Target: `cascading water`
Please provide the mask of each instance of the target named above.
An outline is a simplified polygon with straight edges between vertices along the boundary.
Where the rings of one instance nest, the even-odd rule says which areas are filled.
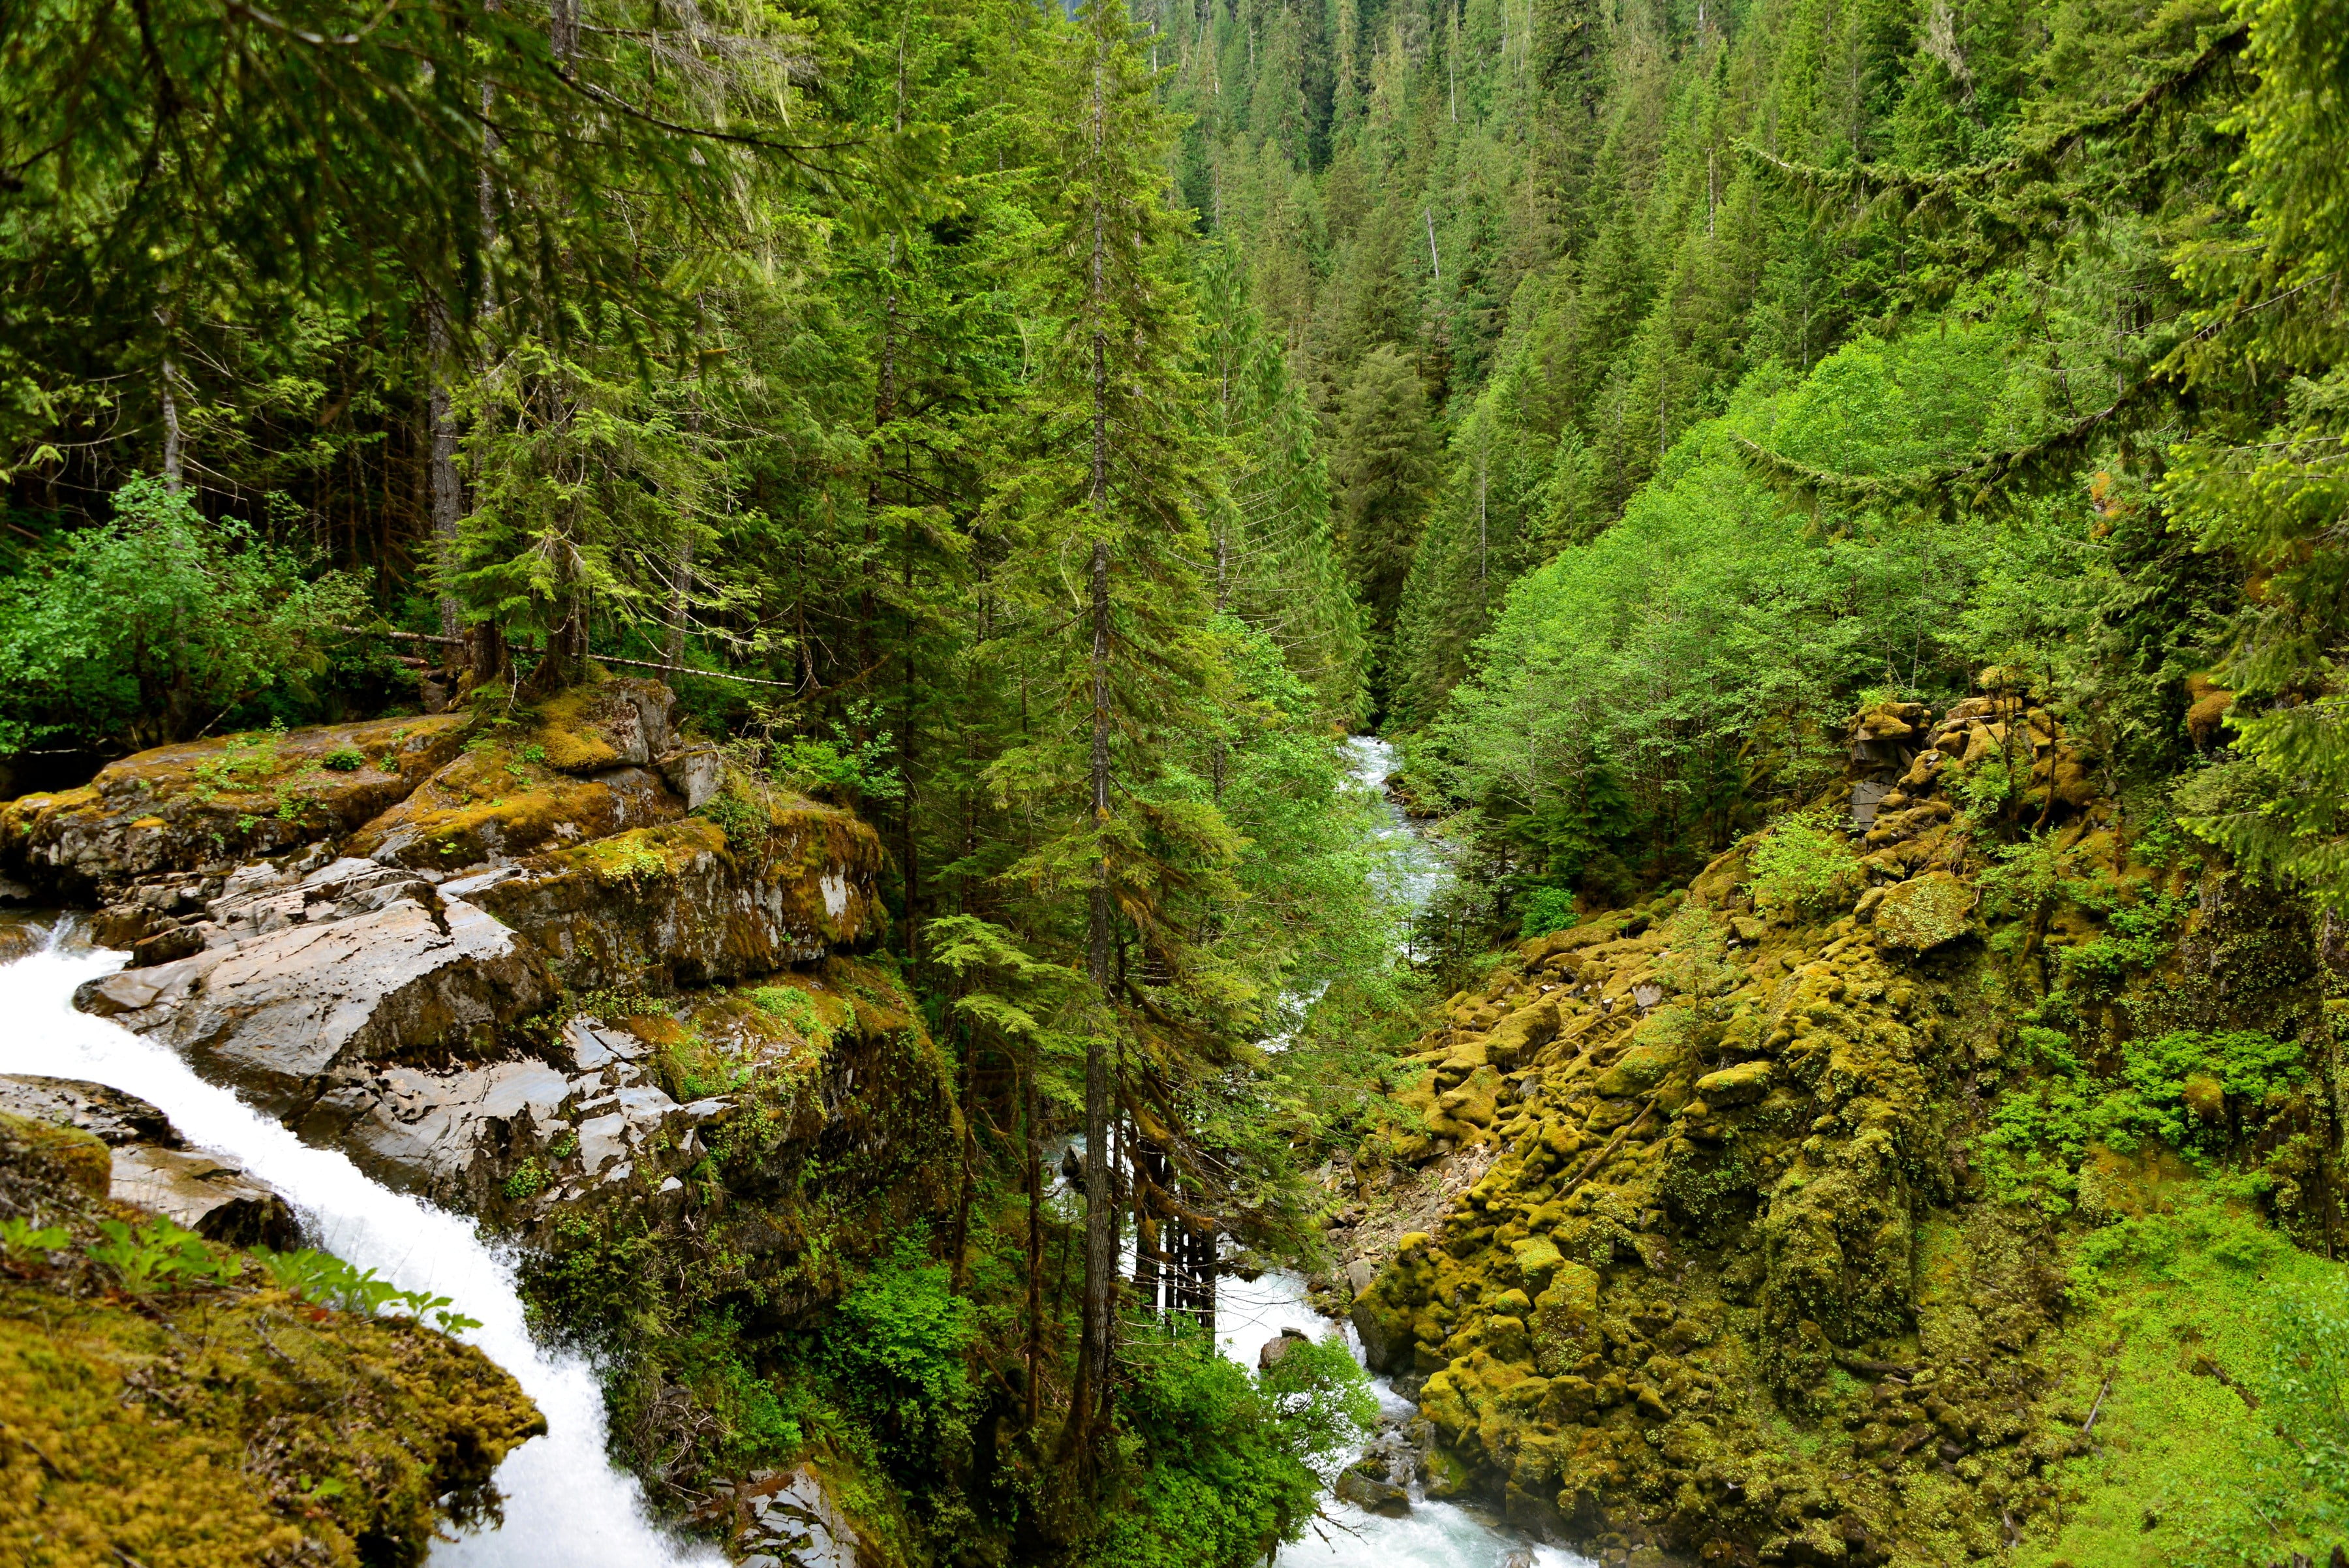
[[[612,1466],[605,1455],[605,1411],[594,1368],[575,1356],[544,1350],[529,1334],[511,1262],[478,1239],[471,1221],[374,1183],[340,1153],[306,1147],[289,1130],[243,1105],[231,1091],[207,1083],[168,1050],[73,1009],[70,999],[78,983],[119,968],[123,955],[77,945],[62,920],[45,949],[0,968],[0,1072],[94,1080],[142,1097],[164,1111],[189,1140],[241,1167],[289,1197],[315,1243],[400,1286],[450,1297],[457,1310],[482,1323],[463,1336],[512,1375],[545,1415],[549,1431],[510,1454],[495,1479],[505,1498],[503,1524],[438,1544],[429,1560],[436,1568],[643,1568],[721,1562],[712,1551],[679,1545],[649,1524],[637,1480]]]
[[[1513,1560],[1544,1568],[1579,1568],[1589,1560],[1558,1548],[1533,1545],[1463,1507],[1439,1501],[1416,1501],[1405,1518],[1378,1516],[1333,1497],[1325,1500],[1323,1519],[1301,1541],[1281,1550],[1275,1568],[1498,1568]],[[1308,1303],[1304,1281],[1292,1272],[1273,1270],[1250,1282],[1228,1275],[1217,1282],[1216,1335],[1224,1354],[1252,1368],[1262,1345],[1288,1327],[1318,1338],[1328,1334],[1332,1325]],[[1348,741],[1355,780],[1377,794],[1389,819],[1378,834],[1388,852],[1384,889],[1407,919],[1425,907],[1451,877],[1451,864],[1383,794],[1383,782],[1393,765],[1392,746],[1372,737],[1356,736]],[[1382,1414],[1407,1421],[1417,1409],[1382,1377],[1372,1380]],[[1344,1334],[1359,1360],[1361,1345],[1349,1324]]]

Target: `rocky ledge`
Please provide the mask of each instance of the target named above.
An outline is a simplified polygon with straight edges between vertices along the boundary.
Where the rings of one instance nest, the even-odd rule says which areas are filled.
[[[585,1336],[623,1332],[644,1270],[694,1282],[760,1333],[788,1332],[836,1297],[847,1266],[916,1213],[945,1213],[959,1127],[945,1064],[888,963],[863,957],[884,932],[879,838],[852,814],[781,790],[675,732],[672,695],[657,682],[604,679],[530,709],[321,728],[163,749],[113,763],[90,787],[0,805],[0,892],[57,902],[98,901],[91,934],[130,953],[128,967],[84,985],[77,1004],[158,1041],[319,1145],[341,1148],[375,1179],[478,1215],[525,1243],[524,1281],[551,1319]],[[723,1484],[732,1512],[703,1521],[751,1559],[835,1568],[855,1561],[857,1533],[804,1468],[727,1481],[699,1444],[712,1428],[687,1389],[658,1383],[626,1425],[657,1502],[685,1511]],[[120,1158],[129,1175],[225,1236],[237,1209],[195,1202],[242,1179],[152,1127]],[[106,1092],[79,1085],[28,1089],[109,1138]]]

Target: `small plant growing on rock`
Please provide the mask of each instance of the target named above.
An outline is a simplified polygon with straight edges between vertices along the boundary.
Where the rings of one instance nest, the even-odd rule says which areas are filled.
[[[481,1326],[480,1321],[452,1311],[450,1298],[401,1289],[378,1277],[374,1269],[361,1271],[338,1257],[309,1248],[282,1254],[258,1247],[253,1254],[275,1285],[318,1306],[370,1316],[388,1311],[403,1313],[422,1323],[429,1314],[440,1332],[452,1334]]]
[[[224,1282],[233,1273],[233,1265],[199,1237],[165,1219],[135,1228],[117,1219],[99,1222],[100,1240],[86,1248],[88,1258],[112,1274],[120,1289],[130,1294],[144,1294],[160,1289]]]
[[[787,986],[761,987],[749,993],[749,1000],[767,1015],[789,1026],[821,1049],[828,1049],[833,1042],[833,1032],[812,996],[802,990]]]
[[[531,1157],[509,1175],[502,1186],[504,1196],[511,1201],[521,1202],[534,1198],[546,1189],[551,1180],[551,1173],[544,1162],[536,1157]]]
[[[21,1218],[0,1220],[0,1252],[13,1262],[32,1260],[66,1248],[70,1234],[61,1227],[34,1228],[29,1221]]]
[[[366,765],[367,760],[365,753],[355,747],[345,746],[327,753],[322,759],[322,766],[333,771],[348,773],[357,771]]]

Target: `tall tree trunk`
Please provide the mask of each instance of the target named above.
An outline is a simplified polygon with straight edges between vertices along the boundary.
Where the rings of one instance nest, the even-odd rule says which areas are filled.
[[[458,435],[449,383],[450,348],[448,326],[442,306],[435,299],[427,305],[429,347],[431,361],[429,466],[431,504],[431,534],[440,556],[440,569],[445,574],[453,568],[462,501],[456,460]],[[459,661],[454,640],[462,634],[461,612],[456,596],[445,587],[438,597],[441,636],[450,639],[444,661],[452,667]]]
[[[1029,1204],[1027,1261],[1027,1381],[1024,1413],[1027,1428],[1033,1428],[1040,1412],[1044,1306],[1043,1271],[1041,1106],[1037,1052],[1031,1044],[1022,1086],[1027,1196]]]
[[[1112,905],[1106,843],[1098,838],[1088,909],[1087,973],[1102,1012],[1085,1051],[1086,1241],[1080,1361],[1069,1426],[1071,1440],[1091,1440],[1096,1404],[1104,1405],[1110,1376],[1112,1283],[1117,1272],[1113,1181],[1110,1173],[1108,1026],[1112,1005],[1111,981]],[[1092,741],[1090,761],[1091,814],[1096,834],[1104,830],[1109,814],[1110,748],[1110,544],[1104,533],[1108,466],[1108,431],[1105,300],[1106,220],[1100,190],[1105,114],[1103,74],[1106,39],[1096,38],[1093,77],[1092,243],[1089,308],[1092,318],[1092,458],[1088,504],[1096,535],[1090,564]]]

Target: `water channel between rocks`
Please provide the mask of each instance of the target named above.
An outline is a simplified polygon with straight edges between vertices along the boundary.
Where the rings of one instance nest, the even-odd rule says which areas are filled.
[[[1410,1514],[1398,1518],[1373,1514],[1333,1497],[1324,1499],[1324,1517],[1276,1558],[1277,1568],[1499,1568],[1514,1560],[1545,1568],[1579,1568],[1588,1560],[1555,1547],[1537,1546],[1495,1525],[1479,1512],[1445,1501],[1414,1499]],[[1293,1272],[1272,1270],[1251,1281],[1227,1276],[1217,1282],[1216,1329],[1219,1345],[1230,1357],[1252,1368],[1263,1344],[1290,1328],[1321,1339],[1337,1328],[1308,1304],[1304,1281]],[[1388,819],[1379,835],[1390,853],[1384,875],[1389,894],[1414,915],[1440,891],[1451,875],[1450,865],[1383,793],[1383,782],[1393,767],[1392,747],[1374,738],[1358,735],[1348,742],[1351,774],[1377,794]],[[1384,1417],[1409,1422],[1417,1408],[1381,1377],[1372,1384]],[[1342,1331],[1359,1360],[1360,1342],[1349,1325]]]

